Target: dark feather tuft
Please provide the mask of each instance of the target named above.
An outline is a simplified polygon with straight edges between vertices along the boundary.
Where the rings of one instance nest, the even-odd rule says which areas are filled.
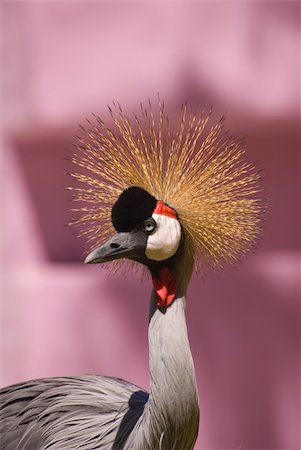
[[[157,202],[156,198],[140,187],[133,186],[123,191],[115,203],[112,208],[111,217],[112,223],[117,232],[128,232],[134,229],[152,215],[152,213],[155,208]]]

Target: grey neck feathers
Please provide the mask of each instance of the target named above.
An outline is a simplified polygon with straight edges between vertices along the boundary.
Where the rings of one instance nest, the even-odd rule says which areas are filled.
[[[185,315],[185,296],[183,291],[186,290],[186,282],[180,289],[172,305],[162,311],[157,307],[155,293],[152,293],[150,310],[149,329],[150,382],[150,392],[148,402],[141,417],[141,426],[135,436],[135,448],[166,449],[186,450],[193,449],[198,431],[199,413],[197,391],[194,367],[188,339]]]

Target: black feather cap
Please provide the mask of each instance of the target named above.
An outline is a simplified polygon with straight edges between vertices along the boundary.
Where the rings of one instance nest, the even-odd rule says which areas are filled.
[[[156,206],[157,202],[156,198],[154,197],[145,190],[139,187],[135,186],[128,188],[122,192],[112,208],[111,215],[112,223],[117,232],[128,232],[133,230],[151,216]]]

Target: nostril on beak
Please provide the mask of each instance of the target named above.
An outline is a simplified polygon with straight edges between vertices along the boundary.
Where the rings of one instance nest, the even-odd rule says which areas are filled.
[[[110,246],[110,248],[112,248],[116,249],[120,247],[121,246],[117,243],[111,243]]]

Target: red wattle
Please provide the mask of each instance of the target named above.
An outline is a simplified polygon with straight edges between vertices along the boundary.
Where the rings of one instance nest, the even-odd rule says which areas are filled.
[[[161,307],[166,307],[170,305],[173,301],[175,297],[176,291],[176,287],[177,287],[175,278],[170,271],[166,268],[159,269],[159,278],[153,277],[153,284],[157,297],[157,305]]]

